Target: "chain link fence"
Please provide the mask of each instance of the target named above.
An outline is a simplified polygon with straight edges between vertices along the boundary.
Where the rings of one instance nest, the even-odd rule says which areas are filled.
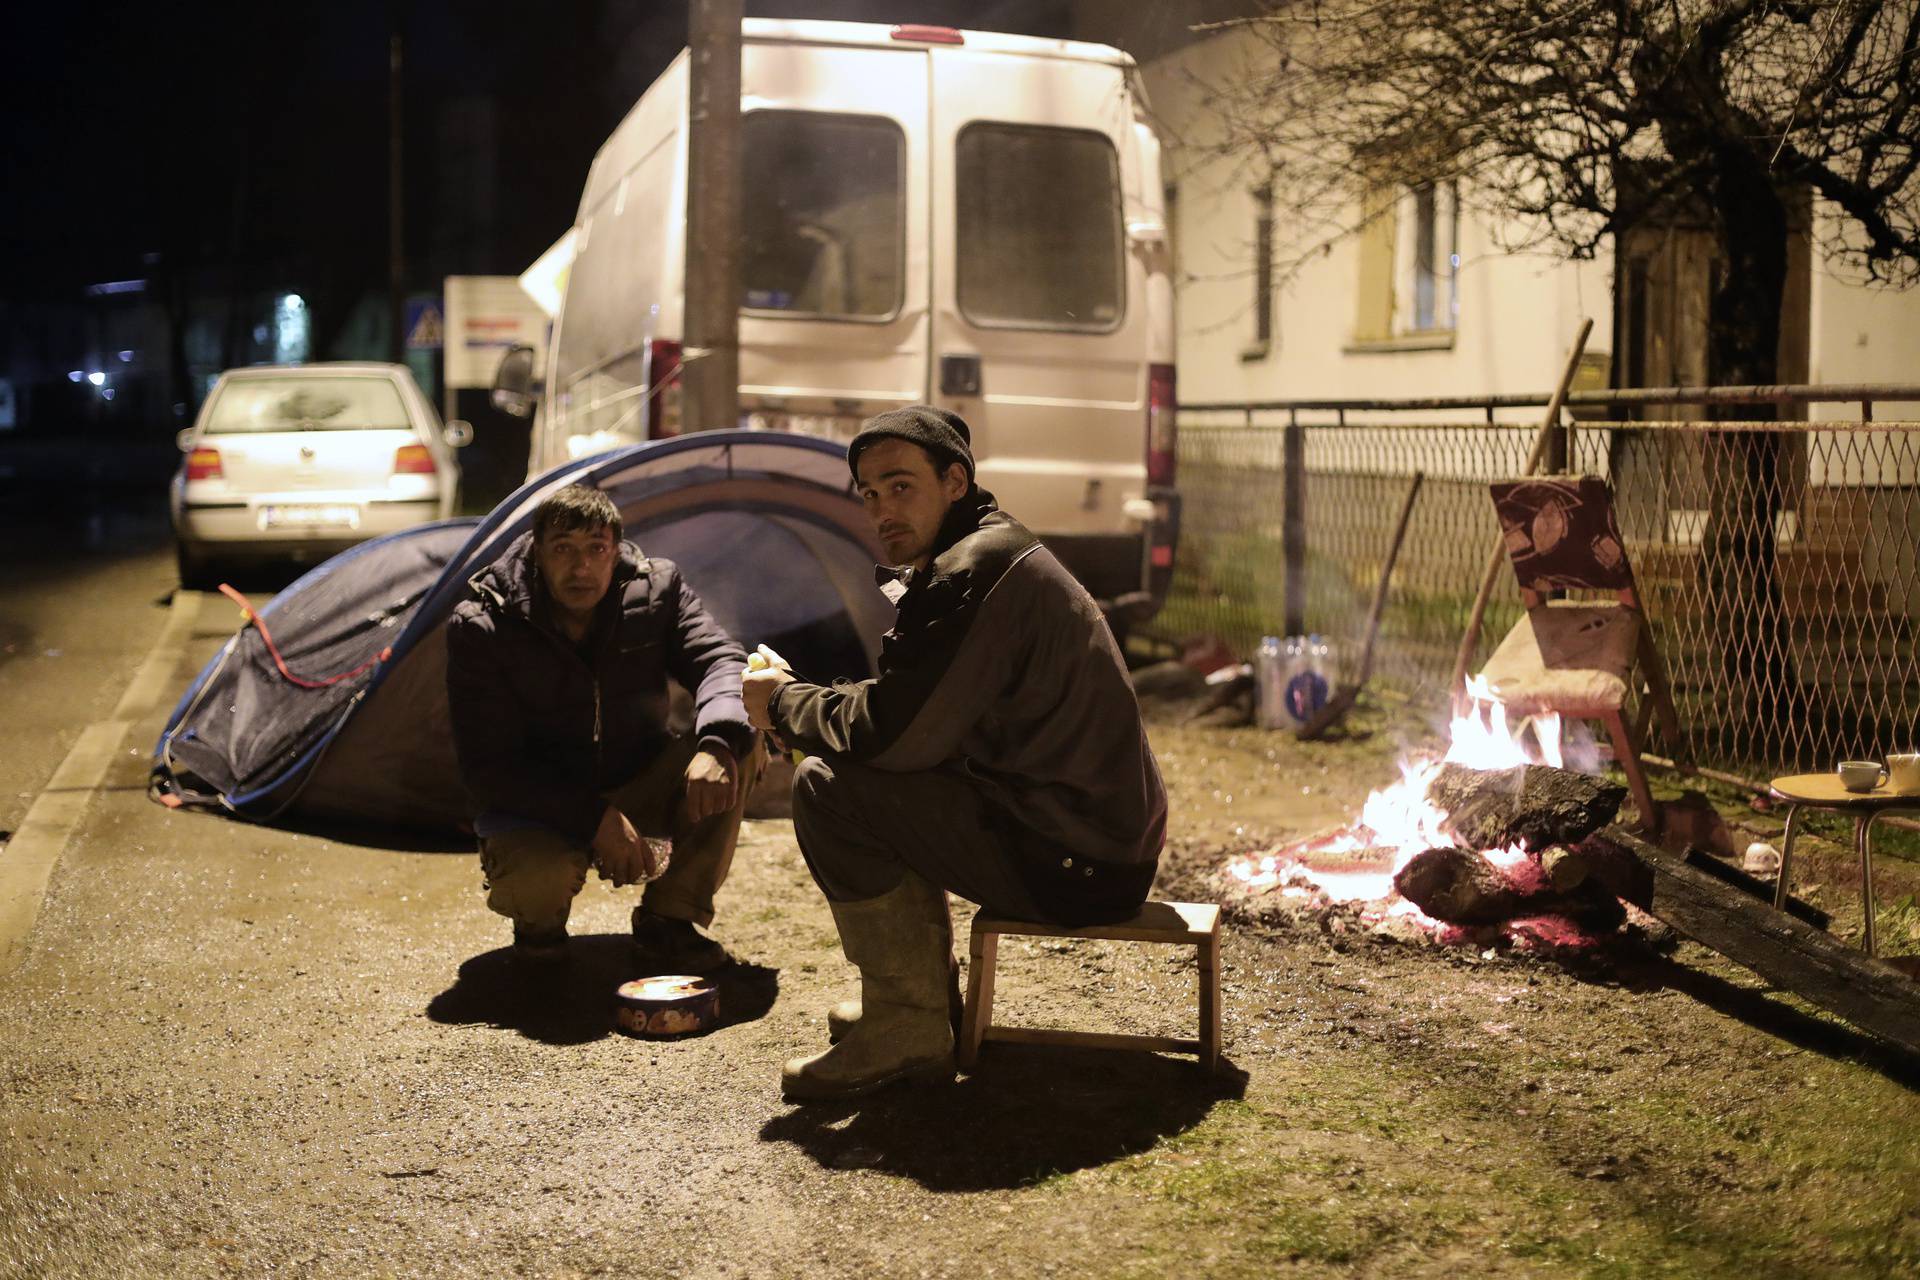
[[[1631,406],[1594,394],[1569,399],[1570,429],[1555,432],[1553,469],[1607,476],[1647,616],[1671,674],[1685,742],[1649,741],[1648,751],[1755,778],[1915,748],[1920,702],[1920,387],[1630,392]],[[1178,426],[1184,522],[1172,592],[1152,630],[1168,640],[1214,635],[1245,657],[1266,634],[1319,633],[1331,642],[1343,679],[1356,675],[1365,618],[1412,473],[1424,475],[1375,645],[1374,676],[1439,709],[1497,532],[1487,483],[1521,475],[1540,426],[1524,418],[1528,397],[1498,401],[1183,406]],[[1725,404],[1776,401],[1790,414],[1823,402],[1847,402],[1852,420],[1754,420],[1770,410],[1747,407],[1743,421],[1682,417],[1710,398]],[[1504,565],[1468,670],[1477,670],[1520,614],[1516,582]],[[1907,416],[1874,422],[1875,403]],[[1289,511],[1289,478],[1301,500]]]

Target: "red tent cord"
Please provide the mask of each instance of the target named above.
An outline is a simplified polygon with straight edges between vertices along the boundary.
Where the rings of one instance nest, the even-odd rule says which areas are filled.
[[[376,655],[351,670],[315,681],[296,676],[288,668],[277,648],[264,621],[253,608],[246,597],[228,584],[222,583],[218,589],[239,606],[246,622],[251,623],[260,633],[267,649],[281,675],[292,684],[305,689],[322,689],[360,674],[376,664],[390,659],[392,651],[390,646],[384,648]]]

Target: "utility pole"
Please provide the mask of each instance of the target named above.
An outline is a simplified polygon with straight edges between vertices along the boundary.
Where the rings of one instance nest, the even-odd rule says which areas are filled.
[[[739,233],[741,193],[740,62],[742,0],[689,0],[690,96],[686,312],[683,369],[687,430],[730,428],[738,424],[738,314],[742,290]]]
[[[388,359],[395,364],[404,362],[406,348],[404,283],[405,279],[402,103],[403,99],[403,0],[389,0],[389,129],[388,133],[389,221],[388,281],[390,334]]]

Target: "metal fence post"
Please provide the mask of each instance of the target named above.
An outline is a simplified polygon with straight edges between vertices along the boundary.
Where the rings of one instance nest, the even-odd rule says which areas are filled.
[[[1283,544],[1285,567],[1285,635],[1302,635],[1306,633],[1306,572],[1307,546],[1305,429],[1293,413],[1285,430],[1283,448],[1284,501],[1285,505]]]

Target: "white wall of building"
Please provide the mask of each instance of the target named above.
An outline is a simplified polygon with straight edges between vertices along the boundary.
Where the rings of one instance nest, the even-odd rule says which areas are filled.
[[[1859,271],[1816,260],[1812,271],[1809,331],[1809,380],[1814,383],[1920,382],[1920,287],[1899,290],[1871,287],[1861,282]],[[1875,405],[1876,418],[1920,420],[1920,403],[1888,404]],[[1834,210],[1822,201],[1815,206],[1817,244],[1835,221]],[[1814,418],[1857,418],[1856,406],[1817,406]]]
[[[1254,72],[1264,47],[1240,33],[1226,32],[1160,59],[1143,69],[1154,114],[1171,142],[1168,177],[1175,188],[1180,390],[1184,402],[1316,398],[1355,398],[1542,393],[1551,390],[1582,317],[1596,322],[1588,353],[1603,360],[1611,343],[1612,265],[1610,257],[1576,264],[1544,252],[1516,254],[1501,248],[1486,220],[1464,209],[1458,222],[1457,321],[1450,345],[1431,337],[1403,344],[1355,342],[1361,291],[1361,248],[1339,225],[1305,226],[1280,215],[1275,231],[1279,259],[1290,259],[1301,247],[1325,244],[1304,268],[1276,275],[1273,338],[1266,355],[1253,357],[1257,170],[1246,162],[1207,154],[1218,129],[1203,100],[1206,85],[1228,83]],[[1339,216],[1347,227],[1358,220],[1358,205]]]
[[[1230,30],[1149,63],[1143,71],[1156,118],[1169,143],[1168,180],[1175,187],[1180,389],[1183,401],[1483,395],[1549,391],[1582,317],[1594,319],[1589,356],[1608,359],[1613,335],[1613,265],[1610,254],[1575,263],[1542,251],[1522,255],[1503,250],[1489,221],[1467,209],[1459,220],[1458,319],[1452,346],[1433,349],[1357,349],[1354,341],[1360,286],[1359,242],[1351,235],[1330,240],[1323,254],[1297,273],[1275,279],[1273,339],[1265,356],[1252,357],[1257,168],[1246,157],[1230,160],[1208,154],[1219,128],[1204,100],[1205,85],[1231,84],[1260,72],[1265,46]],[[1920,382],[1920,288],[1897,290],[1867,286],[1854,271],[1815,260],[1809,322],[1809,380],[1815,383]],[[1275,231],[1282,259],[1289,246],[1329,239],[1339,228],[1290,225],[1283,214]],[[1877,407],[1876,417],[1920,420],[1920,403]],[[1857,407],[1815,408],[1815,418],[1856,418]],[[1832,209],[1816,207],[1816,218],[1831,226]],[[1357,205],[1342,216],[1348,226],[1358,219]]]

